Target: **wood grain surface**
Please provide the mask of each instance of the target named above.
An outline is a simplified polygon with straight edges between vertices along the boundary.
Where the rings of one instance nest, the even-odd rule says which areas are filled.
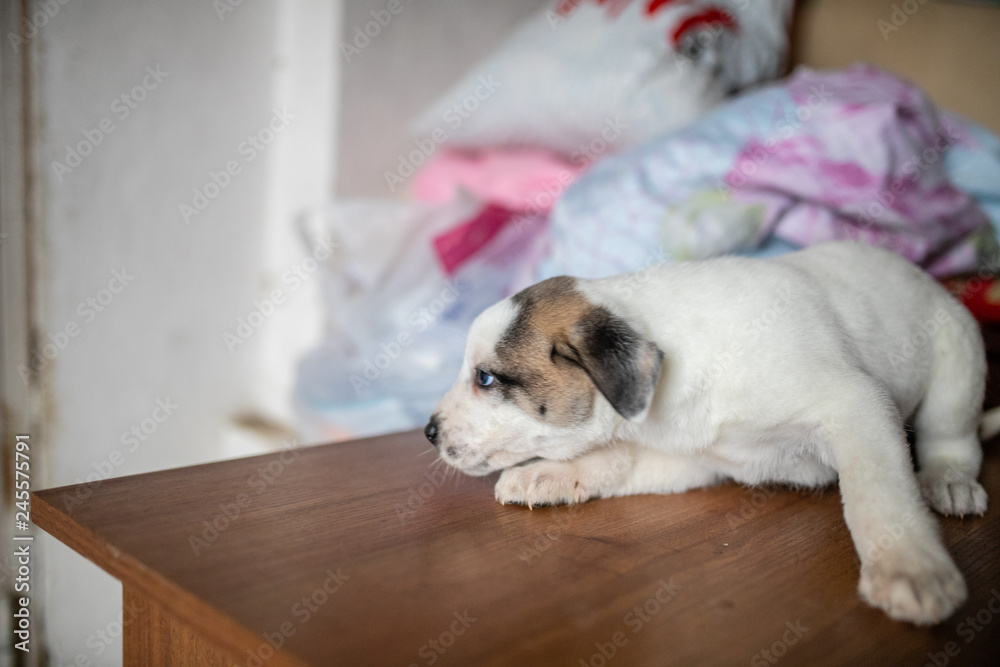
[[[947,544],[969,583],[970,600],[952,619],[932,629],[903,625],[864,605],[856,596],[857,566],[835,488],[818,493],[725,486],[677,495],[601,500],[579,506],[535,509],[497,504],[492,497],[492,479],[437,476],[420,434],[415,432],[105,481],[69,513],[65,502],[75,487],[42,491],[33,496],[35,522],[125,582],[127,591],[144,596],[235,658],[232,664],[397,665],[565,665],[850,664],[923,665],[936,655],[954,665],[985,664],[1000,641],[1000,454],[989,447],[982,478],[994,502],[984,518],[941,521]],[[282,648],[273,656],[268,640]]]
[[[123,623],[124,635],[123,664],[128,667],[176,667],[181,664],[202,667],[227,667],[242,660],[242,656],[218,647],[212,639],[179,620],[176,615],[163,609],[162,605],[147,596],[134,592],[128,583],[123,588],[123,620],[128,619],[128,623]]]

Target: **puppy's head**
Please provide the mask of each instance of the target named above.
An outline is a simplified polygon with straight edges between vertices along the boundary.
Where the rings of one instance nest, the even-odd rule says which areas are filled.
[[[471,475],[483,475],[538,457],[559,460],[572,459],[608,438],[617,418],[640,422],[647,416],[664,357],[655,344],[644,339],[624,320],[605,307],[591,303],[577,287],[577,279],[560,276],[534,285],[484,311],[471,325],[460,377],[437,406],[424,432],[445,461]]]

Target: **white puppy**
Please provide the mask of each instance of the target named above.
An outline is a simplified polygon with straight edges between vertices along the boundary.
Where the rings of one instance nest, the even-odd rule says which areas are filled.
[[[582,502],[591,498],[683,491],[731,479],[747,484],[774,482],[814,488],[839,480],[846,520],[861,562],[860,595],[895,618],[922,624],[944,620],[967,598],[963,578],[941,542],[937,524],[924,502],[945,515],[983,514],[988,497],[977,481],[982,451],[977,437],[986,368],[982,339],[974,319],[935,280],[895,254],[860,244],[832,243],[767,260],[732,257],[666,265],[596,281],[553,277],[489,308],[472,323],[460,377],[438,406],[424,432],[445,462],[473,476],[503,470],[494,490],[499,502],[533,505]],[[914,473],[903,421],[915,426],[918,473]]]

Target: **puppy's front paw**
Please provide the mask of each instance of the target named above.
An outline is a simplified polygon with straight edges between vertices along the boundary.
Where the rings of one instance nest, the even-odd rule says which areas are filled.
[[[946,619],[966,600],[967,592],[963,577],[947,554],[936,554],[913,544],[899,543],[877,560],[863,564],[858,590],[862,598],[871,605],[882,609],[892,618],[921,625],[935,624]]]
[[[941,514],[951,516],[964,516],[968,514],[984,514],[987,508],[987,495],[984,489],[974,478],[955,469],[944,467],[933,467],[919,472],[917,476],[923,497],[931,507]]]
[[[502,504],[523,504],[531,508],[536,506],[581,503],[589,499],[590,495],[580,479],[575,465],[571,462],[549,461],[542,461],[508,469],[503,471],[495,486],[495,497]]]

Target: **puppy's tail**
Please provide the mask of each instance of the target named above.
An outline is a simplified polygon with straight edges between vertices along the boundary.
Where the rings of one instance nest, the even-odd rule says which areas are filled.
[[[984,442],[991,439],[1000,433],[1000,407],[995,407],[983,413],[981,417],[979,431],[980,440]]]

